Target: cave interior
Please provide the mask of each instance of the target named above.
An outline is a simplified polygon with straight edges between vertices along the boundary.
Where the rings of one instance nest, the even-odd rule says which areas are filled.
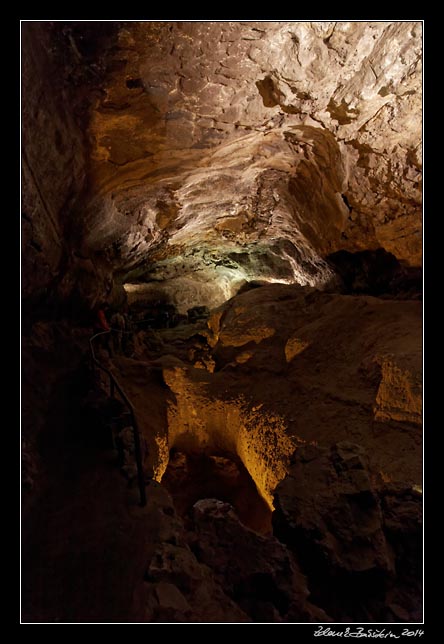
[[[251,21],[21,21],[21,243],[21,380],[21,618],[24,623],[420,623],[422,614],[422,22],[394,21],[255,22]]]

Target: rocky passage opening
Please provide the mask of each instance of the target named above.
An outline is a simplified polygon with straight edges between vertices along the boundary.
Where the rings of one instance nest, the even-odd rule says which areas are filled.
[[[272,511],[266,502],[259,493],[251,477],[242,463],[231,455],[207,455],[195,453],[186,453],[172,449],[168,466],[162,478],[162,483],[172,496],[176,510],[180,516],[185,517],[189,516],[195,503],[200,500],[209,498],[219,500],[231,504],[243,524],[259,533],[266,534],[272,531],[271,519]]]

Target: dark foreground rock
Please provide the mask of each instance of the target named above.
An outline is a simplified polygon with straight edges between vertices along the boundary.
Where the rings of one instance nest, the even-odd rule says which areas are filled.
[[[146,621],[189,622],[305,622],[331,621],[325,612],[310,602],[306,579],[289,549],[273,537],[260,535],[245,527],[239,520],[230,504],[214,499],[202,499],[195,504],[190,522],[191,531],[185,532],[177,526],[156,550],[148,566],[146,576],[147,587]]]
[[[347,442],[341,442],[328,449],[315,446],[305,446],[295,453],[287,476],[276,488],[273,522],[276,536],[295,552],[307,577],[313,600],[339,621],[413,621],[421,619],[420,559],[422,526],[420,493],[402,484],[386,484],[371,476],[364,451],[360,446]]]

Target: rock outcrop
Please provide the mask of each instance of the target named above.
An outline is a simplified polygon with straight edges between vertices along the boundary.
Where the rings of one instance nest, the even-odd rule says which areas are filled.
[[[328,449],[312,446],[302,447],[295,453],[287,476],[276,488],[273,521],[277,537],[289,545],[299,558],[316,601],[337,620],[341,621],[412,621],[421,620],[421,601],[420,566],[417,555],[422,536],[421,495],[411,487],[387,486],[372,477],[364,450],[358,445],[348,442],[341,442]]]
[[[420,302],[384,300],[367,296],[351,296],[323,293],[308,287],[275,284],[251,289],[233,298],[217,311],[187,340],[180,327],[163,332],[164,343],[160,351],[138,350],[137,359],[116,358],[114,367],[140,414],[142,430],[149,445],[151,464],[157,480],[161,480],[168,464],[170,450],[174,448],[187,454],[232,455],[241,460],[265,500],[272,506],[274,489],[285,475],[289,457],[297,446],[312,443],[329,446],[341,440],[356,442],[367,450],[372,470],[389,480],[421,485],[421,388],[422,354],[421,340],[422,308]],[[204,344],[205,335],[208,370],[190,349],[195,343]]]
[[[242,525],[230,505],[214,499],[202,499],[195,504],[188,530],[181,529],[171,521],[171,532],[155,550],[146,572],[144,587],[141,592],[144,596],[146,621],[187,622],[269,622],[330,621],[329,617],[319,608],[310,603],[305,578],[288,548],[271,536],[267,537],[261,536]],[[171,516],[175,512],[171,506]]]

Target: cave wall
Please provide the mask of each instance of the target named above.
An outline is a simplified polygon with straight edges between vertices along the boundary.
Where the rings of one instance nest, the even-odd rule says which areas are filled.
[[[49,30],[38,23],[22,23],[22,260],[23,264],[22,281],[24,298],[46,293],[49,286],[59,274],[69,255],[69,243],[64,234],[64,225],[81,192],[85,179],[85,154],[83,134],[73,115],[68,90],[62,86],[60,71],[51,55],[52,43]]]
[[[89,184],[90,151],[86,134],[91,104],[96,92],[100,92],[101,80],[105,72],[100,56],[102,49],[112,41],[115,25],[107,23],[54,23],[49,21],[35,22],[22,22],[21,41],[22,191],[22,288],[23,302],[31,316],[49,305],[53,313],[76,317],[82,309],[90,309],[99,301],[106,299],[121,299],[123,291],[113,284],[112,267],[89,251],[81,252],[77,222],[85,223],[81,215]],[[34,309],[36,303],[43,306]]]

